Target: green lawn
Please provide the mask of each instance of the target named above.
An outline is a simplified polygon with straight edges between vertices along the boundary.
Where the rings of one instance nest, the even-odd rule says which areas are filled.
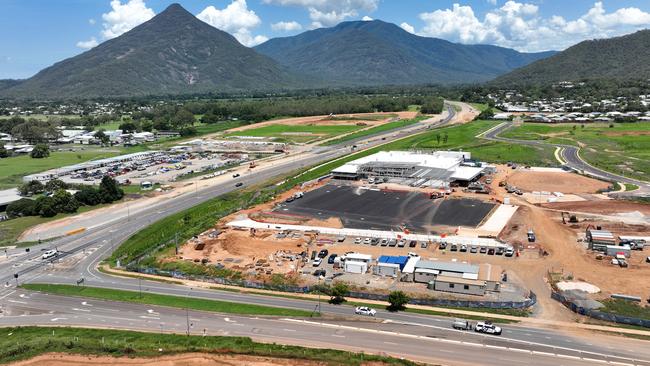
[[[633,301],[624,300],[620,299],[607,299],[602,302],[604,307],[598,309],[599,311],[643,319],[650,320],[650,308],[641,306],[637,303]]]
[[[539,140],[551,143],[557,143],[582,146],[580,153],[581,157],[596,167],[618,174],[644,180],[650,180],[650,123],[614,123],[610,129],[609,124],[596,123],[582,124],[552,124],[526,123],[521,126],[510,130],[501,135],[505,137],[532,140]]]
[[[265,137],[273,138],[278,141],[301,143],[322,139],[354,131],[363,128],[363,126],[349,125],[291,125],[273,124],[257,128],[249,129],[241,131],[237,131],[229,134],[226,136],[242,136]]]
[[[49,157],[41,159],[34,159],[27,155],[23,155],[4,159],[0,159],[0,189],[5,189],[15,187],[21,185],[23,176],[65,166],[79,163],[91,160],[115,156],[121,153],[119,149],[113,149],[109,150],[97,148],[87,150],[72,152],[67,151],[59,152],[52,152]]]
[[[353,133],[341,137],[327,142],[326,141],[325,145],[332,145],[362,137],[371,135],[387,131],[394,129],[408,126],[416,123],[429,117],[425,116],[421,116],[413,119],[402,120],[393,122],[390,122]]]
[[[273,343],[257,343],[247,337],[201,336],[189,336],[174,334],[156,334],[130,331],[51,327],[10,327],[0,329],[0,364],[6,364],[31,358],[46,353],[57,353],[121,357],[153,357],[191,352],[225,354],[236,354],[290,359],[287,364],[300,364],[300,360],[308,360],[326,365],[336,365],[357,366],[370,364],[375,365],[393,365],[416,366],[413,362],[393,358],[321,348],[316,349],[296,346],[281,345]],[[208,330],[210,334],[216,330]]]
[[[639,189],[639,186],[635,185],[636,184],[625,183],[624,186],[626,191],[633,191]]]
[[[229,302],[223,301],[165,295],[143,292],[140,296],[140,292],[89,287],[69,285],[37,284],[25,284],[21,286],[27,290],[39,291],[52,294],[68,296],[75,296],[113,301],[136,303],[181,308],[188,308],[193,310],[250,315],[285,316],[307,317],[311,316],[312,312],[300,310],[274,307],[251,304]]]

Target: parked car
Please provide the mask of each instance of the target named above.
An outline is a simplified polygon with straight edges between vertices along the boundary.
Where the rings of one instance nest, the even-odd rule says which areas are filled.
[[[235,174],[233,174],[232,177],[235,178],[239,177],[241,175],[237,173]]]
[[[393,247],[394,247],[398,244],[397,243],[396,239],[390,239],[388,243],[388,246]]]
[[[646,263],[650,263],[650,257],[649,255],[646,259]]]
[[[365,240],[364,238],[363,244],[367,245],[371,244],[372,239],[370,238],[366,238]]]
[[[360,244],[362,241],[363,240],[359,237],[356,237],[354,241],[354,244]]]
[[[328,258],[328,264],[334,264],[335,260],[337,256],[337,254],[331,254]]]
[[[362,306],[360,306],[355,308],[355,314],[360,315],[372,316],[376,316],[376,310],[373,309],[368,307]]]
[[[489,322],[478,321],[474,329],[475,329],[476,332],[484,333],[488,334],[499,335],[502,333],[502,329],[499,327]]]
[[[325,277],[326,275],[326,270],[324,269],[316,269],[318,270],[314,271],[313,275],[319,277]]]
[[[318,257],[320,258],[324,258],[328,255],[329,251],[327,249],[323,249],[319,252]]]
[[[508,257],[512,257],[514,254],[514,249],[511,247],[507,247],[509,248],[506,248],[505,252],[505,256]]]
[[[481,247],[479,251],[482,255],[483,254],[487,253],[487,248],[485,247]]]
[[[243,186],[243,183],[241,182],[239,182],[235,184],[235,187],[239,187]]]
[[[458,251],[458,246],[455,244],[451,244],[450,249],[450,251]]]
[[[536,238],[536,237],[532,229],[527,231],[527,238],[529,242],[535,242]]]
[[[467,245],[463,244],[460,247],[460,252],[467,252],[468,248]]]
[[[397,246],[401,248],[401,247],[405,247],[406,243],[406,240],[404,239],[400,239],[397,245]]]
[[[43,253],[42,258],[44,260],[52,258],[58,256],[58,250],[54,249],[50,250],[47,250],[47,251]]]
[[[318,257],[320,258],[316,258],[313,262],[312,265],[313,267],[317,267],[321,265],[322,261],[322,258]]]
[[[317,254],[317,252],[316,251],[312,251],[311,254],[311,258],[309,258],[313,261],[316,258]]]
[[[472,323],[469,322],[469,321],[462,319],[455,319],[452,325],[452,326],[454,329],[463,330],[471,330],[472,328]]]
[[[285,201],[285,203],[289,203],[294,201],[296,199],[292,196],[288,197]]]
[[[472,246],[470,249],[470,253],[477,253],[478,251],[478,247],[476,246]]]
[[[417,241],[413,240],[411,240],[409,244],[409,247],[412,248],[416,247],[417,243]]]
[[[441,250],[445,250],[447,246],[448,245],[444,242],[441,242],[439,245],[439,249]]]
[[[385,239],[381,239],[380,246],[384,247],[388,245],[388,240],[384,238]]]
[[[371,245],[374,246],[378,245],[380,241],[380,239],[378,238],[372,238],[371,241]]]
[[[426,249],[428,247],[428,243],[426,241],[422,241],[421,243],[420,241],[420,247],[424,249]]]
[[[489,248],[487,252],[488,255],[494,255],[495,253],[495,249],[493,248]]]
[[[503,255],[504,253],[504,248],[500,247],[498,247],[497,249],[496,247],[496,251],[495,254],[498,255]]]

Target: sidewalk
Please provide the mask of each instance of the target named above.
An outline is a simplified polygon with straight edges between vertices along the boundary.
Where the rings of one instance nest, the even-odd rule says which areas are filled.
[[[646,336],[650,337],[650,330],[631,329],[613,326],[586,324],[574,322],[567,322],[499,314],[447,308],[417,305],[408,305],[408,308],[456,314],[460,316],[468,316],[489,318],[516,321],[523,325],[534,325],[552,328],[591,330]],[[318,300],[318,295],[310,294],[290,293],[270,290],[247,288],[235,286],[214,284],[204,282],[178,279],[171,279],[167,277],[136,273],[114,269],[104,264],[101,268],[104,273],[120,276],[132,277],[137,276],[154,280],[165,281],[173,281],[183,285],[197,288],[233,290],[242,293],[249,293],[281,297],[300,298],[307,300]],[[388,302],[353,298],[347,298],[348,301],[355,302],[361,302],[381,306],[387,306]]]

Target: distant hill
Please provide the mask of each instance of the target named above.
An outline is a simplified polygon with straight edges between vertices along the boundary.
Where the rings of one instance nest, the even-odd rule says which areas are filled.
[[[535,62],[498,78],[493,82],[497,84],[508,85],[525,84],[545,84],[562,81],[573,81],[589,79],[612,79],[616,80],[645,79],[650,78],[650,39],[650,30],[643,30],[635,33],[615,38],[583,41],[549,58]]]
[[[258,51],[270,57],[293,70],[303,73],[322,76],[331,82],[354,85],[391,84],[454,83],[475,82],[486,81],[537,60],[553,55],[555,52],[531,53],[521,53],[511,49],[487,45],[462,45],[435,38],[421,37],[410,33],[391,23],[375,20],[344,22],[334,27],[312,30],[290,37],[272,39],[254,48]]]
[[[0,79],[0,90],[6,89],[14,86],[19,84],[22,80],[10,79]]]
[[[30,98],[79,98],[182,94],[213,92],[229,92],[247,90],[265,90],[299,86],[301,80],[274,61],[240,44],[234,37],[203,22],[177,4],[173,4],[160,14],[120,36],[79,55],[59,62],[41,71],[33,77],[0,92],[0,96]]]

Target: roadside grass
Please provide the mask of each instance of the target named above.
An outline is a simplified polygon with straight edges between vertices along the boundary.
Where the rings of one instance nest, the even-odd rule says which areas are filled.
[[[298,364],[299,360],[307,360],[330,365],[343,365],[356,366],[372,364],[415,366],[413,362],[394,358],[321,348],[315,349],[305,347],[253,342],[249,337],[204,336],[188,336],[176,334],[157,334],[129,331],[77,328],[42,327],[1,327],[0,346],[0,364],[6,364],[31,358],[46,353],[56,353],[118,357],[155,357],[185,353],[197,352],[236,355],[245,355],[291,359],[287,363]]]
[[[409,105],[407,109],[407,111],[416,112],[420,111],[421,107],[421,105]]]
[[[339,138],[328,141],[322,145],[330,146],[331,145],[335,145],[343,142],[352,140],[363,137],[388,131],[395,129],[409,126],[419,122],[427,118],[429,118],[425,116],[420,116],[416,118],[390,122],[363,130],[346,135]]]
[[[614,314],[649,320],[650,320],[650,308],[641,306],[636,302],[619,299],[607,299],[602,302],[604,306],[598,309],[599,311]]]
[[[503,137],[567,144],[577,146],[582,145],[580,152],[581,157],[594,166],[610,172],[648,181],[650,177],[650,124],[644,123],[612,123],[612,127],[603,123],[575,124],[576,123],[559,124],[525,123],[521,126],[514,128],[502,134]]]
[[[275,138],[276,141],[282,141],[299,143],[326,138],[354,131],[363,128],[363,126],[351,125],[320,125],[316,124],[310,125],[294,125],[273,124],[241,131],[236,131],[228,134],[225,136],[242,136],[265,137]]]
[[[633,191],[639,189],[639,186],[634,184],[628,183],[624,183],[625,189],[627,191]]]
[[[166,295],[144,292],[141,294],[135,291],[130,291],[90,287],[69,285],[39,284],[23,284],[22,288],[29,290],[59,295],[83,297],[87,298],[162,306],[178,308],[185,308],[202,311],[248,315],[284,316],[309,317],[312,312],[300,310],[233,302]]]
[[[44,171],[91,160],[112,157],[120,154],[119,150],[103,150],[99,148],[72,152],[70,151],[53,151],[48,158],[36,159],[32,158],[28,155],[23,155],[2,159],[0,159],[0,189],[6,189],[16,187],[22,184],[22,178],[26,175],[37,173]]]

